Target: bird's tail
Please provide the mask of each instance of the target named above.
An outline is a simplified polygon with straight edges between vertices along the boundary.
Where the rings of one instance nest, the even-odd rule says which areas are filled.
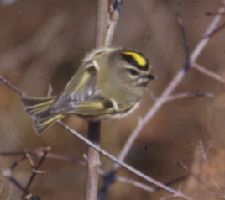
[[[40,134],[48,127],[54,123],[59,119],[65,118],[64,117],[64,115],[60,114],[52,114],[50,110],[51,106],[55,101],[55,97],[43,98],[38,98],[22,97],[21,100],[24,105],[25,110],[31,118],[33,122],[33,127],[38,134]]]

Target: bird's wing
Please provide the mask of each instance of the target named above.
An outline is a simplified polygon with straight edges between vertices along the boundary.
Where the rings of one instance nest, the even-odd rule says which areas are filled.
[[[104,97],[97,96],[99,97],[92,98],[88,100],[83,102],[75,103],[71,106],[71,109],[67,109],[66,114],[74,114],[86,117],[95,118],[100,118],[106,115],[114,115],[119,114],[123,115],[128,114],[131,109],[132,111],[132,108],[136,108],[135,104],[117,104],[113,99],[109,99]]]
[[[91,66],[88,66],[83,69],[78,70],[77,74],[72,78],[65,88],[64,93],[63,91],[62,97],[65,96],[69,96],[73,99],[79,101],[79,100],[83,100],[90,96],[92,96],[96,90],[97,74],[97,68],[93,65],[89,65]]]
[[[97,74],[98,72],[95,66],[90,65],[85,67],[83,70],[82,67],[66,86],[63,93],[59,97],[54,104],[51,110],[52,113],[64,113],[62,114],[74,113],[80,115],[89,116],[100,115],[113,112],[113,105],[111,101],[102,96],[96,85],[97,83]]]
[[[75,114],[90,117],[97,117],[103,115],[121,113],[125,112],[130,109],[131,105],[122,105],[117,103],[114,99],[110,99],[103,96],[96,86],[97,82],[97,74],[98,72],[96,66],[90,66],[82,71],[78,71],[77,73],[71,80],[67,85],[64,91],[55,103],[51,110],[52,113],[71,114]]]
[[[86,101],[78,103],[76,103],[73,105],[73,109],[72,109],[67,113],[75,114],[83,116],[91,117],[95,117],[107,114],[111,114],[115,112],[115,109],[112,102],[109,100],[103,97],[97,96],[99,97],[92,98]]]
[[[97,94],[97,89],[96,85],[97,81],[97,68],[94,66],[90,65],[79,69],[75,76],[69,81],[64,90],[62,94],[59,96],[54,105],[54,108],[57,108],[66,106],[68,105],[66,104],[83,102],[91,98]]]

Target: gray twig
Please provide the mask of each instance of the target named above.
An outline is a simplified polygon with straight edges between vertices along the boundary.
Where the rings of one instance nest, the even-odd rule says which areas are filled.
[[[158,99],[149,110],[145,115],[144,117],[139,119],[139,121],[137,125],[128,139],[118,157],[122,162],[126,157],[131,148],[132,147],[134,142],[138,137],[140,135],[141,131],[145,125],[151,121],[151,120],[160,109],[165,103],[170,95],[173,93],[176,88],[184,78],[186,76],[187,72],[188,71],[182,69],[178,71],[173,80],[171,81]],[[213,32],[217,29],[218,25],[221,20],[223,16],[222,15],[225,11],[225,9],[224,4],[223,6],[219,8],[218,13],[213,19],[202,38],[198,43],[195,48],[191,54],[190,58],[189,63],[190,68],[195,65],[198,58],[207,45],[210,40],[212,31]],[[113,169],[115,170],[119,168],[119,164],[115,162]]]
[[[193,68],[207,76],[209,76],[209,77],[214,79],[215,80],[224,84],[225,82],[224,76],[223,78],[221,75],[220,75],[212,71],[207,69],[201,65],[197,63],[194,63],[193,66]]]
[[[16,165],[17,167],[19,163],[25,159],[26,159],[26,154],[28,154],[39,158],[43,156],[43,152],[45,147],[40,147],[38,148],[33,150],[21,151],[20,150],[16,151],[5,151],[0,152],[0,156],[5,156],[9,157],[22,156],[19,160],[16,161]],[[148,186],[148,185],[130,178],[124,176],[120,176],[116,175],[115,177],[115,181],[117,181],[121,183],[125,183],[133,186],[134,187],[141,189],[147,192],[151,192],[155,191],[155,187]],[[69,156],[65,155],[58,154],[56,153],[50,152],[46,155],[46,159],[50,159],[58,161],[61,161],[73,164],[82,166],[86,166],[86,162],[85,162],[82,160],[75,159]],[[101,169],[99,169],[99,175],[103,176],[104,178],[105,172]],[[15,161],[11,166],[10,168],[12,172],[12,166],[14,166]],[[0,195],[1,193],[1,188],[0,190]],[[23,190],[24,192],[24,188],[23,186]]]
[[[109,6],[108,17],[108,21],[107,25],[108,24],[106,32],[105,45],[108,46],[112,44],[114,32],[118,22],[120,11],[123,1],[124,0],[114,0]]]
[[[44,161],[48,152],[49,152],[50,148],[51,147],[46,147],[42,153],[43,153],[43,154],[41,158],[37,164],[34,168],[32,173],[24,189],[24,192],[22,196],[22,199],[26,197],[28,194],[29,196],[29,189],[37,174],[37,172]]]
[[[20,96],[24,96],[25,94],[22,92],[16,87],[12,84],[6,79],[1,75],[0,76],[0,82],[4,83],[4,84],[12,90],[18,95]]]
[[[141,178],[142,178],[149,183],[153,184],[158,187],[173,194],[174,196],[179,197],[190,200],[191,198],[187,196],[181,192],[169,187],[158,181],[146,175],[140,171],[122,161],[117,158],[103,149],[97,145],[93,143],[89,140],[76,131],[65,124],[61,121],[58,121],[58,125],[59,124],[82,141],[93,148],[104,156],[108,158],[113,161],[119,165],[123,167],[137,176]]]

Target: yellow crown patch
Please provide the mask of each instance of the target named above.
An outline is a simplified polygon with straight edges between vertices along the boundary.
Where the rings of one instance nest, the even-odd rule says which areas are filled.
[[[145,58],[141,55],[135,52],[131,51],[124,51],[123,54],[126,55],[134,57],[133,58],[137,63],[140,67],[145,67],[147,63]]]

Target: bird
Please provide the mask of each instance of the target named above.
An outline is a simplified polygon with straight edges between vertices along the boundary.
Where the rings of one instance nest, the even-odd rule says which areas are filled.
[[[67,84],[61,94],[57,96],[47,97],[31,97],[25,96],[21,97],[24,109],[33,121],[33,127],[36,133],[41,134],[49,127],[59,120],[63,119],[70,114],[74,114],[87,120],[96,121],[107,118],[119,118],[127,115],[137,108],[150,80],[154,80],[153,69],[148,60],[143,54],[135,50],[127,49],[120,47],[107,47],[95,49],[88,53],[81,62],[80,66],[75,74]]]

